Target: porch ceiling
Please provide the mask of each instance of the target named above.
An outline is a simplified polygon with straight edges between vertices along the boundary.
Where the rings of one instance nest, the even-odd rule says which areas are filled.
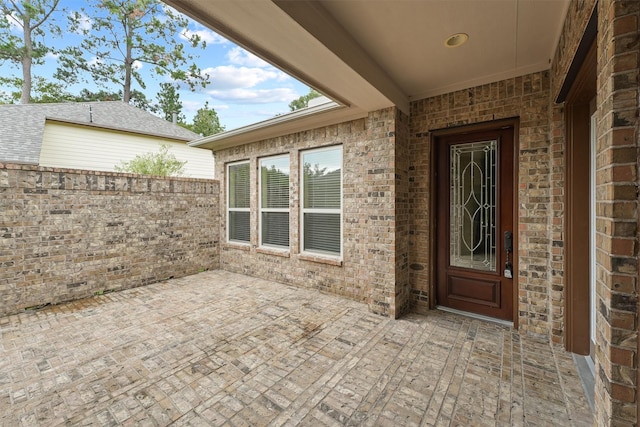
[[[164,0],[169,4],[191,16],[222,35],[351,109],[366,112],[394,105],[408,114],[410,101],[542,70],[549,68],[562,28],[569,0],[336,0]],[[469,34],[469,41],[458,48],[446,48],[444,42],[448,36],[461,32]]]

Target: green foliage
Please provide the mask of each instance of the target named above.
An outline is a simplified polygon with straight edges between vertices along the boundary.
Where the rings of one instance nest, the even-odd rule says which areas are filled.
[[[2,0],[0,4],[0,62],[8,61],[22,70],[22,77],[20,102],[25,104],[30,102],[32,85],[31,68],[33,64],[41,64],[45,55],[54,50],[46,45],[47,38],[60,35],[61,31],[52,17],[58,6],[59,0],[33,0],[11,1]],[[22,30],[19,36],[12,31],[12,27],[17,27]]]
[[[66,91],[65,85],[55,81],[50,81],[36,75],[33,79],[33,95],[31,99],[31,103],[50,103],[73,102],[108,101],[116,101],[122,99],[122,91],[118,92],[111,92],[103,90],[93,92],[87,89],[82,89],[78,95],[74,95]],[[6,94],[0,94],[0,102],[14,104],[20,102],[22,84],[23,80],[19,78],[0,77],[0,84],[16,88],[16,90]],[[142,92],[134,90],[131,96],[130,103],[140,109],[151,112],[155,112],[154,107]]]
[[[131,92],[129,103],[130,104],[140,109],[153,113],[157,112],[157,108],[152,103],[146,96],[143,92],[134,89]],[[119,99],[123,99],[121,90],[119,93],[120,97]]]
[[[221,125],[217,113],[213,108],[209,108],[208,100],[202,108],[198,109],[193,119],[193,124],[188,127],[190,130],[202,136],[207,136],[223,132],[226,128]]]
[[[18,90],[9,92],[0,91],[0,103],[5,104],[14,104],[19,102],[21,95],[22,79],[15,77],[0,77],[0,84],[4,86],[14,87]]]
[[[30,100],[31,103],[56,103],[74,101],[75,97],[65,90],[65,86],[61,83],[49,81],[39,75],[32,78],[33,95]],[[16,77],[0,77],[0,84],[7,86],[16,88],[16,90],[5,94],[0,95],[0,102],[7,103],[13,104],[21,102],[23,83],[23,79]]]
[[[122,99],[122,93],[106,91],[107,90],[101,90],[94,92],[85,88],[80,91],[78,96],[74,99],[79,102],[105,101],[117,101]]]
[[[161,83],[160,86],[161,89],[157,96],[158,103],[156,109],[166,121],[172,122],[174,112],[177,116],[177,122],[181,124],[185,123],[185,117],[182,111],[182,104],[180,101],[176,85],[171,83]]]
[[[49,81],[44,78],[38,76],[34,78],[34,95],[32,99],[32,103],[53,103],[68,102],[74,100],[74,96],[65,90],[65,86],[61,83]]]
[[[123,92],[123,101],[130,102],[133,81],[143,89],[147,88],[145,82],[137,71],[136,63],[150,65],[154,73],[159,76],[167,76],[174,80],[187,83],[193,91],[198,86],[206,87],[209,78],[202,76],[191,55],[187,54],[178,34],[185,36],[192,47],[205,47],[206,43],[197,35],[189,35],[185,31],[189,20],[157,0],[90,0],[95,7],[91,16],[92,28],[84,28],[82,24],[86,13],[84,9],[71,15],[70,20],[71,30],[83,34],[84,38],[80,46],[64,49],[58,59],[59,66],[56,72],[56,78],[71,83],[78,82],[82,77],[81,73],[87,72],[95,83],[107,85],[114,84],[121,85]]]
[[[169,147],[163,143],[158,153],[147,153],[143,155],[138,155],[128,162],[122,162],[114,167],[116,171],[134,173],[145,175],[168,176],[181,176],[184,172],[184,167],[188,161],[179,161],[173,153],[169,153]]]
[[[308,104],[310,100],[321,96],[321,94],[313,89],[310,89],[310,91],[308,94],[300,96],[299,98],[293,101],[289,105],[290,111],[294,111],[299,109],[308,107]]]
[[[93,92],[85,88],[80,91],[79,95],[72,97],[74,101],[80,102],[103,101],[117,101],[123,99],[123,94],[122,90],[115,92],[103,90]],[[143,92],[136,90],[132,90],[129,104],[146,111],[154,113],[156,109],[146,97],[146,96]]]

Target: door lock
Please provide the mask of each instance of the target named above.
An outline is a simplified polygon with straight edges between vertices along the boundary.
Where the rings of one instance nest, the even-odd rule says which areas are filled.
[[[504,277],[509,279],[513,279],[513,266],[510,260],[510,255],[513,250],[513,236],[511,231],[505,231],[504,236],[504,245],[506,253],[506,259],[504,273]]]

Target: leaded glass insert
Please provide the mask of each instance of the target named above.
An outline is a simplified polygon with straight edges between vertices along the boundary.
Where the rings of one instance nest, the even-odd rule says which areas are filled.
[[[496,271],[496,218],[497,140],[451,145],[450,150],[451,184],[450,191],[450,266],[468,268],[486,271]]]

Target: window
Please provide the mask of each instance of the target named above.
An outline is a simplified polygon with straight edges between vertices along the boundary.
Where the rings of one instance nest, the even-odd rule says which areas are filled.
[[[342,147],[333,147],[306,151],[301,154],[301,186],[302,190],[301,199],[301,219],[302,251],[334,256],[341,256],[342,238],[341,202],[342,198]]]
[[[283,248],[289,248],[289,179],[290,173],[288,156],[281,156],[267,158],[260,160],[260,244],[264,246],[271,246]]]
[[[227,235],[228,241],[233,242],[250,243],[250,170],[249,161],[227,164],[227,194],[228,198],[227,203],[228,210],[227,221]]]

